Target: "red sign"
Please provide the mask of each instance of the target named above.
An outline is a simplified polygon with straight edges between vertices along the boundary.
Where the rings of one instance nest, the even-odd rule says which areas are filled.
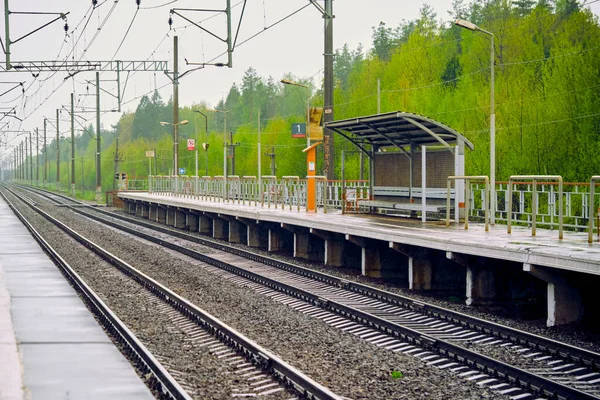
[[[187,142],[187,149],[190,150],[195,150],[195,140],[193,139],[188,139]]]

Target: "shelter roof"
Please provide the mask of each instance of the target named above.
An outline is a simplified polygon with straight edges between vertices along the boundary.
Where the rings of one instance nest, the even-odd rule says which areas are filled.
[[[415,114],[397,111],[387,113],[329,122],[325,124],[325,127],[333,130],[362,148],[361,144],[369,144],[382,147],[394,146],[402,150],[411,144],[418,146],[442,145],[448,147],[459,139],[463,140],[466,146],[473,150],[474,146],[471,142],[455,130],[441,123],[427,117]]]

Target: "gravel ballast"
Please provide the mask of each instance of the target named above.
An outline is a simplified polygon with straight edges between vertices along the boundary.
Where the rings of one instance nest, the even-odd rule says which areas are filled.
[[[188,333],[175,323],[167,313],[158,311],[158,306],[163,303],[141,286],[112,266],[97,257],[48,221],[27,207],[18,207],[32,224],[75,270],[85,281],[135,334],[157,358],[169,362],[165,365],[170,373],[177,372],[176,379],[195,399],[226,399],[231,397],[231,393],[247,386],[239,383],[241,379],[233,367],[209,353],[208,348],[190,340]],[[290,399],[294,393],[281,392],[267,397],[274,400]],[[77,230],[82,234],[84,230],[79,226]],[[142,380],[149,377],[142,375]]]
[[[48,210],[74,229],[117,255],[247,336],[338,394],[351,398],[396,399],[457,399],[506,398],[436,368],[427,366],[421,361],[413,357],[384,350],[331,327],[319,320],[294,311],[289,307],[279,304],[248,289],[240,287],[219,278],[167,252],[101,226],[64,208],[46,206]],[[34,224],[44,233],[58,237],[54,229],[40,224],[39,216]],[[400,379],[391,379],[391,371],[402,371],[404,377]]]

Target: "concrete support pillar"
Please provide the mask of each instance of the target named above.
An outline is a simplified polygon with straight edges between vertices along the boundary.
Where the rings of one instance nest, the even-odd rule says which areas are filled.
[[[283,239],[281,233],[279,229],[272,228],[268,228],[268,244],[267,248],[269,252],[274,252],[281,251],[283,246]]]
[[[250,247],[263,248],[267,248],[268,244],[268,228],[262,225],[260,225],[258,220],[249,219],[243,218],[236,218],[245,225],[246,231],[246,244]]]
[[[127,212],[128,212],[129,208],[129,203],[131,202],[127,199],[122,199],[122,211]]]
[[[361,275],[376,278],[382,278],[381,266],[380,249],[375,243],[375,241],[361,237],[352,236],[347,234],[345,239],[361,247]]]
[[[173,211],[174,217],[173,225],[175,228],[184,229],[186,226],[186,213],[178,209],[177,209]]]
[[[158,206],[151,204],[149,206],[149,217],[148,215],[149,220],[153,221],[157,221]]]
[[[241,222],[235,219],[229,219],[229,236],[228,241],[234,243],[247,243],[247,229],[245,225]]]
[[[434,288],[434,270],[432,262],[432,253],[427,249],[410,246],[392,242],[389,242],[389,248],[407,257],[407,264],[408,268],[407,272],[408,282],[408,288],[412,290],[430,290]]]
[[[186,229],[192,232],[198,232],[199,226],[199,220],[198,215],[192,212],[188,212],[187,214],[186,212],[186,221],[185,226],[186,224]]]
[[[430,259],[420,257],[408,256],[408,267],[409,289],[418,290],[431,290],[433,287],[432,283],[433,271],[432,264]]]
[[[312,228],[310,228],[310,233],[324,240],[324,266],[339,267],[343,266],[344,247],[345,237],[341,234],[337,234]]]
[[[229,225],[227,221],[221,218],[217,217],[216,217],[212,219],[213,225],[213,238],[217,239],[226,240],[227,240],[229,236],[229,232],[228,231]]]
[[[169,226],[174,226],[175,224],[175,213],[173,209],[171,208],[167,208],[166,211],[166,225]]]
[[[530,264],[524,264],[523,270],[547,283],[547,326],[551,326],[571,323],[580,321],[583,317],[584,310],[581,291],[574,283],[569,272]]]
[[[296,258],[300,258],[310,260],[318,260],[318,250],[314,248],[313,244],[311,242],[311,235],[307,232],[294,232],[294,252],[293,256]]]
[[[147,219],[149,219],[149,214],[150,206],[147,204],[142,204],[141,217]]]
[[[143,216],[142,215],[143,205],[140,203],[136,203],[135,208],[135,215],[139,217]]]
[[[212,236],[213,234],[213,223],[212,219],[208,216],[203,214],[204,215],[199,215],[199,226],[198,230],[200,234],[204,234]]]
[[[157,214],[156,222],[163,223],[161,224],[166,224],[167,222],[167,209],[166,209],[162,207],[157,207]]]
[[[128,208],[127,212],[130,214],[135,214],[136,210],[136,203],[132,201],[129,201],[127,204]]]

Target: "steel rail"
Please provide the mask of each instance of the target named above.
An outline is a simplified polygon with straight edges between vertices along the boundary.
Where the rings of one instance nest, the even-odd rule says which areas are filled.
[[[542,351],[554,355],[569,359],[581,365],[600,371],[600,354],[535,334],[523,331],[456,311],[446,309],[437,305],[415,300],[405,296],[379,289],[363,284],[349,281],[341,278],[262,255],[176,230],[164,227],[88,206],[97,212],[113,218],[119,219],[183,239],[237,255],[255,261],[341,288],[349,290],[390,304],[404,307],[483,333],[488,334]],[[53,195],[72,201],[81,205],[86,205],[68,197],[51,193]]]
[[[310,292],[274,280],[222,261],[214,259],[201,253],[195,251],[105,219],[85,213],[78,208],[73,210],[108,225],[189,256],[211,265],[233,273],[276,290],[311,303],[324,309],[384,332],[445,356],[452,360],[479,370],[493,377],[504,380],[521,388],[549,398],[566,399],[599,399],[592,395],[524,370],[499,361],[444,340],[438,339],[371,314],[337,302],[319,297]],[[348,282],[342,279],[319,273],[314,274],[323,276],[319,280],[326,282],[337,282],[337,286],[345,288],[352,287],[360,287],[363,291],[372,289],[367,286]],[[152,229],[171,234],[180,238],[189,239],[190,235],[164,228],[151,225]],[[423,309],[428,305],[410,300],[410,308],[419,308]],[[252,259],[256,261],[265,257],[253,254]],[[212,247],[221,249],[228,246],[220,244]],[[303,268],[292,266],[301,270],[314,272]],[[116,215],[102,211],[112,217]],[[191,239],[196,242],[200,241]]]
[[[142,343],[83,280],[74,270],[41,235],[3,193],[0,191],[1,196],[43,249],[55,263],[74,289],[79,293],[87,306],[97,317],[101,324],[117,342],[121,345],[130,361],[144,374],[151,373],[154,378],[147,384],[154,390],[160,392],[169,398],[180,400],[190,400],[192,399]],[[35,204],[31,199],[21,198],[23,202],[33,208]],[[14,195],[18,197],[12,190],[8,189]]]
[[[230,346],[254,363],[268,370],[285,385],[294,389],[306,398],[324,400],[343,400],[343,398],[335,394],[325,387],[304,374],[264,348],[177,294],[147,275],[132,266],[123,260],[87,239],[60,221],[33,204],[27,204],[34,210],[79,242],[110,263],[116,266],[122,271],[167,303]],[[145,239],[165,245],[161,240],[146,235]],[[129,233],[135,233],[134,229]]]

